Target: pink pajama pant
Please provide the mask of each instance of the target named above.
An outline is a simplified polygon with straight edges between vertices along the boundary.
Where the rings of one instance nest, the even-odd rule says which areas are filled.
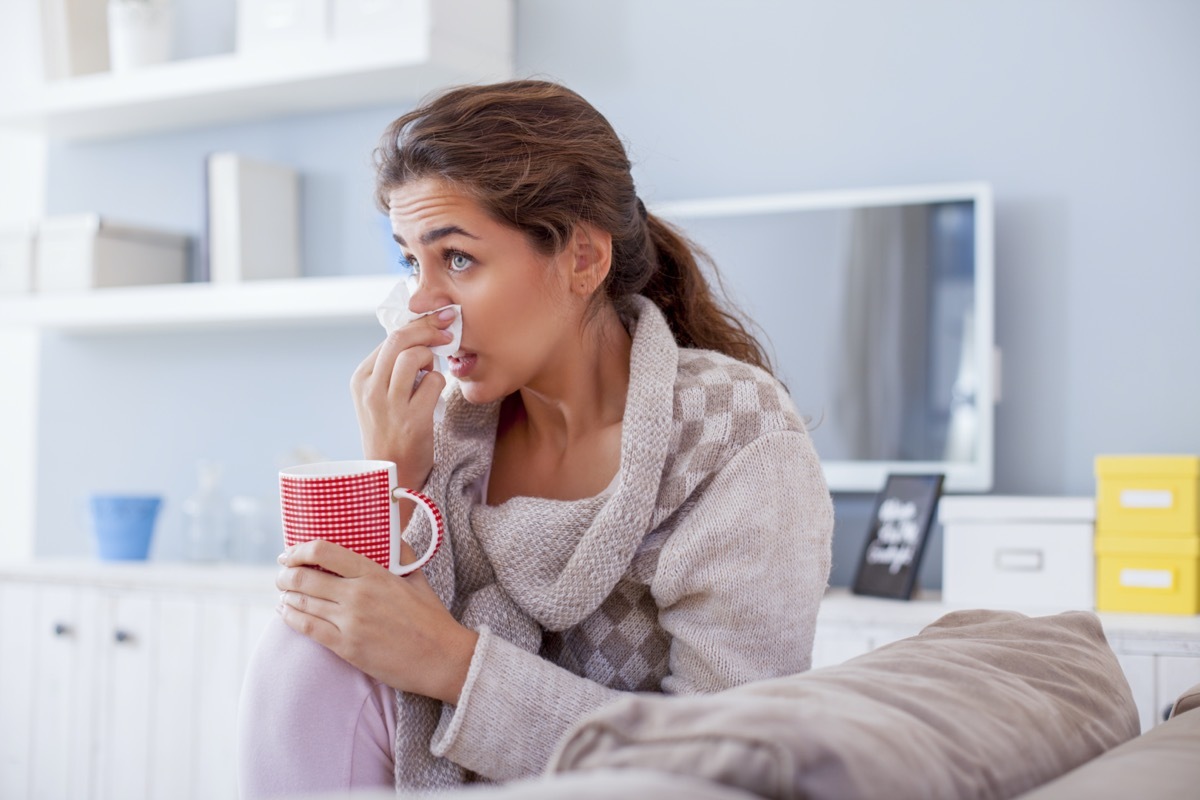
[[[271,620],[247,668],[239,708],[237,752],[240,797],[244,800],[339,792],[355,789],[393,788],[393,746],[396,723],[394,690],[369,677],[321,645],[292,630],[280,619]]]

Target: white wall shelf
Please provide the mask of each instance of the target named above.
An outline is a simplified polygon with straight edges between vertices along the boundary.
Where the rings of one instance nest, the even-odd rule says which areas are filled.
[[[394,275],[320,277],[225,284],[192,283],[97,289],[89,292],[35,295],[0,300],[0,327],[19,327],[77,333],[91,333],[200,328],[254,327],[301,323],[334,323],[371,320],[378,305],[401,278]]]
[[[0,125],[30,130],[58,139],[81,140],[132,135],[293,114],[416,100],[437,87],[460,83],[507,79],[512,73],[512,8],[508,0],[423,0],[415,25],[369,42],[333,42],[328,45],[245,54],[226,54],[165,63],[121,74],[99,73],[58,81],[0,103]]]

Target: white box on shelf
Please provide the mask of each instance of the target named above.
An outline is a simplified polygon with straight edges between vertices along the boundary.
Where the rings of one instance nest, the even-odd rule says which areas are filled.
[[[337,42],[387,39],[395,37],[398,30],[413,29],[426,30],[430,24],[430,8],[427,0],[332,0],[330,37]]]
[[[249,280],[299,278],[299,174],[289,166],[250,159],[234,153],[212,153],[207,161],[207,227],[208,279],[214,283],[231,283]]]
[[[43,59],[46,80],[52,81],[109,70],[107,3],[102,0],[41,0],[41,12]]]
[[[329,11],[328,0],[237,0],[236,42],[238,52],[243,54],[272,49],[305,47],[325,42],[329,28]]]
[[[115,73],[121,73],[152,65],[160,64],[170,60],[172,48],[172,8],[170,0],[108,0],[109,57],[111,70]]]
[[[0,294],[23,294],[31,292],[34,287],[34,256],[36,244],[35,230],[32,225],[0,228]]]
[[[44,219],[39,225],[36,259],[35,282],[38,292],[79,291],[105,287],[182,282],[186,279],[188,236],[150,228],[114,223],[95,214],[82,214]]]
[[[1046,610],[1093,609],[1095,601],[1094,519],[1095,503],[1092,497],[945,496],[939,503],[938,517],[943,527],[943,602],[957,606]]]

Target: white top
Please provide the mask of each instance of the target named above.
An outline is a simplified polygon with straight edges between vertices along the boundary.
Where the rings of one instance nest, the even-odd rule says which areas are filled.
[[[481,505],[488,505],[487,500],[487,495],[491,472],[490,466],[487,471],[477,480],[470,485],[471,495],[475,502]],[[620,471],[618,471],[606,488],[596,495],[597,498],[607,497],[614,493],[620,477]]]
[[[1095,518],[1095,501],[1093,497],[1059,497],[1037,496],[953,495],[941,497],[938,507],[938,520],[943,523],[967,522],[990,523],[1015,522],[1092,522]]]

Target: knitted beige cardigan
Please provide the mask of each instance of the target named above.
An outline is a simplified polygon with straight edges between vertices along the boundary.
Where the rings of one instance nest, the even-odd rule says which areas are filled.
[[[500,403],[474,406],[455,393],[435,434],[435,465],[424,490],[442,505],[449,540],[424,573],[454,616],[481,634],[457,706],[397,692],[396,788],[443,788],[473,780],[508,780],[539,773],[561,735],[585,714],[629,691],[701,693],[808,669],[817,610],[828,578],[833,517],[830,497],[804,424],[778,382],[762,371],[713,352],[678,348],[659,309],[643,298],[635,298],[630,381],[623,424],[619,475],[611,493],[571,502],[518,496],[494,507],[478,503],[473,487],[490,469]],[[424,515],[416,515],[405,535],[421,553],[430,533]]]

